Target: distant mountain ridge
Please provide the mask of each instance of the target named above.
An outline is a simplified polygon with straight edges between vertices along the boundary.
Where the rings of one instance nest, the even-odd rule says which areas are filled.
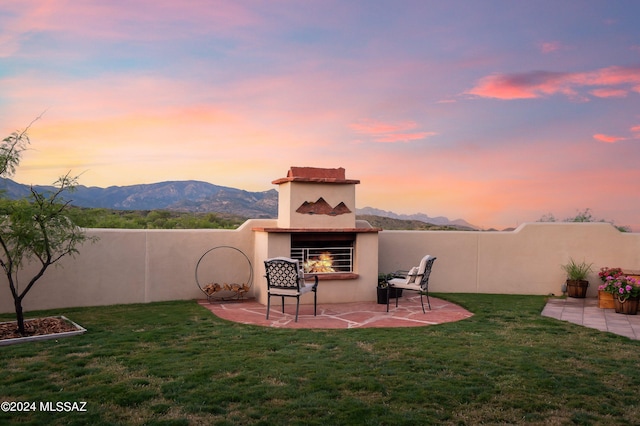
[[[479,229],[478,227],[469,223],[463,219],[459,219],[451,220],[443,216],[431,217],[423,213],[418,213],[409,215],[405,214],[397,214],[391,211],[387,211],[371,207],[366,207],[356,210],[358,215],[370,215],[386,217],[403,220],[415,220],[436,225],[455,225],[475,229]]]
[[[71,200],[71,204],[78,207],[115,209],[116,210],[168,210],[186,212],[212,212],[233,214],[249,218],[276,218],[278,209],[278,193],[275,189],[259,192],[253,192],[222,186],[200,181],[188,180],[190,181],[173,181],[125,186],[113,186],[104,188],[79,185],[74,192],[65,194],[66,200]],[[355,210],[357,215],[372,215],[404,220],[416,220],[437,225],[455,225],[479,229],[462,219],[451,221],[444,216],[432,217],[422,213],[405,215],[369,207]],[[9,198],[16,199],[29,196],[31,186],[18,183],[10,179],[0,178],[0,190],[4,191]],[[39,192],[56,190],[53,186],[33,185],[34,189]]]
[[[156,210],[161,209],[188,212],[211,212],[228,213],[250,218],[273,218],[277,216],[278,192],[274,189],[261,192],[252,192],[221,186],[199,181],[168,181],[159,183],[124,186],[112,186],[107,188],[89,187],[78,185],[73,193],[64,194],[66,200],[71,200],[72,205],[79,207],[116,209],[117,210]],[[20,184],[8,179],[0,179],[0,190],[6,191],[7,196],[11,198],[22,198],[29,194],[29,185]],[[39,192],[55,190],[54,186],[46,186],[34,185],[34,189]]]

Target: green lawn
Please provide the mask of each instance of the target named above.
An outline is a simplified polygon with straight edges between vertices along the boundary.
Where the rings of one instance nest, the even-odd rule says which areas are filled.
[[[222,321],[193,301],[54,310],[26,315],[62,314],[88,329],[84,336],[0,348],[0,401],[53,402],[86,402],[86,412],[0,412],[0,424],[210,424],[315,425],[520,424],[638,424],[640,420],[640,342],[540,316],[545,297],[461,294],[437,294],[476,313],[472,318],[459,322],[419,328],[327,330],[271,329]]]

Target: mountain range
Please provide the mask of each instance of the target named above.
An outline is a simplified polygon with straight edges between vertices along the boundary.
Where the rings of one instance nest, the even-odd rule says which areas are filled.
[[[358,215],[370,215],[386,217],[402,220],[415,220],[436,225],[451,226],[451,225],[474,229],[478,230],[478,227],[469,223],[463,219],[459,219],[451,220],[446,217],[442,216],[431,217],[423,213],[418,213],[409,215],[405,214],[397,214],[391,211],[387,211],[371,207],[365,207],[357,210],[356,211]]]
[[[277,218],[278,194],[275,189],[259,192],[253,192],[197,181],[171,181],[149,184],[142,184],[126,186],[113,186],[105,188],[78,185],[73,193],[64,194],[64,198],[71,201],[72,205],[79,207],[112,209],[119,210],[168,210],[186,212],[213,212],[233,214],[249,218]],[[450,220],[444,216],[431,217],[423,213],[409,215],[396,213],[370,207],[355,210],[357,215],[371,215],[403,220],[415,220],[436,225],[451,225],[479,229],[462,219]],[[0,178],[0,189],[8,197],[14,199],[24,198],[30,194],[30,186],[18,183],[10,179]],[[55,191],[55,187],[51,186],[33,185],[34,190],[40,192]]]

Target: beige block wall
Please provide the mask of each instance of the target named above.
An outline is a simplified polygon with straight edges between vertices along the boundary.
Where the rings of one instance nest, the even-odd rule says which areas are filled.
[[[266,274],[264,262],[267,259],[280,256],[289,257],[291,248],[290,235],[286,233],[277,233],[255,232],[256,249],[254,253],[255,265],[255,270],[257,275],[254,296],[258,302],[266,305],[267,301],[267,287],[265,275]]]
[[[146,232],[140,231],[102,230],[88,230],[87,234],[100,237],[100,241],[80,247],[80,253],[73,258],[63,258],[57,266],[51,266],[23,300],[23,307],[27,310],[82,306],[103,305],[138,302],[146,302],[145,276],[146,272]],[[13,302],[6,278],[3,274],[0,278],[0,312],[13,312]],[[33,268],[27,268],[19,278],[20,286],[24,287],[35,272],[35,264]]]
[[[594,262],[594,271],[589,278],[592,283],[587,296],[595,296],[599,282],[597,275],[599,268],[604,266],[640,269],[640,233],[621,233],[611,225],[603,223],[531,223],[521,225],[515,232],[389,231],[383,231],[378,234],[359,234],[359,256],[371,256],[371,266],[359,266],[357,272],[360,276],[357,281],[325,282],[320,293],[326,304],[361,296],[374,301],[378,271],[389,272],[416,266],[424,253],[437,256],[431,279],[431,290],[438,292],[467,292],[521,294],[559,294],[565,278],[560,266],[571,258]],[[263,259],[287,253],[290,242],[286,233],[272,241],[265,232],[253,232],[252,227],[273,227],[275,220],[250,220],[236,230],[116,230],[94,229],[87,232],[100,238],[97,243],[83,245],[77,257],[63,259],[61,268],[52,267],[24,299],[25,311],[41,309],[204,298],[195,281],[195,269],[200,257],[211,248],[228,245],[242,250],[250,259],[253,267],[253,288],[251,296],[266,304]],[[241,279],[234,276],[246,270],[246,259],[239,257],[211,256],[206,262],[204,281],[219,279],[218,270],[232,275],[225,279]],[[13,312],[13,303],[5,277],[0,275],[0,312]],[[21,280],[22,285],[26,284],[26,273]]]
[[[203,254],[212,248],[226,245],[236,247],[253,259],[253,233],[249,223],[245,223],[239,230],[125,230],[95,229],[87,230],[87,234],[99,237],[99,242],[82,246],[79,254],[73,258],[64,258],[60,263],[60,267],[50,267],[25,298],[23,304],[24,310],[46,309],[64,307],[105,305],[125,303],[142,303],[158,301],[205,298],[205,296],[197,286],[195,276],[197,262]],[[228,259],[216,252],[203,259],[201,277],[204,286],[209,280],[224,281],[231,274],[231,279],[236,276],[245,277],[249,276],[246,260],[241,255]],[[0,312],[13,312],[13,302],[6,278],[0,275]],[[20,283],[24,284],[33,273],[33,267],[21,275]]]
[[[512,232],[384,231],[380,233],[380,272],[386,272],[415,266],[423,254],[431,254],[437,257],[430,281],[431,290],[438,292],[463,292],[521,294],[561,294],[561,287],[566,278],[560,266],[572,257],[577,261],[593,262],[593,272],[589,275],[590,286],[587,296],[596,296],[600,282],[597,274],[600,268],[606,266],[628,269],[640,269],[640,233],[622,233],[608,223],[527,223]]]

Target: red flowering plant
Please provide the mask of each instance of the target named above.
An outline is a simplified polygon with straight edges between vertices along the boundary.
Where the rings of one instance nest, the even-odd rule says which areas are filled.
[[[602,267],[599,272],[598,274],[602,282],[606,282],[606,278],[610,276],[614,278],[616,278],[622,275],[623,275],[622,269],[618,267],[612,268],[606,267]]]
[[[599,290],[602,290],[610,293],[614,293],[617,289],[614,285],[615,280],[623,275],[622,269],[617,267],[613,268],[606,267],[602,267],[598,274],[603,284],[598,287]]]
[[[640,297],[640,281],[634,277],[621,275],[615,278],[608,275],[604,290],[611,293],[620,300],[621,303],[632,297]]]

